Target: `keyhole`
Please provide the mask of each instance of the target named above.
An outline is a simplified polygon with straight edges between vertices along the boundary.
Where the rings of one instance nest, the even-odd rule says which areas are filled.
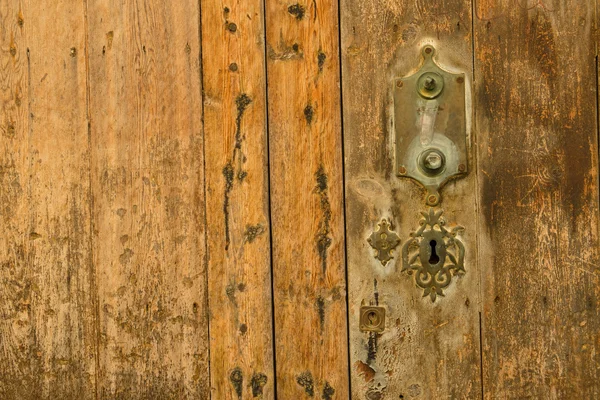
[[[379,321],[378,322],[378,317],[376,313],[374,312],[370,312],[367,317],[368,317],[369,322],[371,325],[372,326],[377,326]]]
[[[429,263],[432,265],[433,265],[437,264],[440,260],[439,256],[437,255],[436,248],[437,243],[436,240],[431,240],[429,244],[430,244],[431,250],[431,254],[429,259]]]

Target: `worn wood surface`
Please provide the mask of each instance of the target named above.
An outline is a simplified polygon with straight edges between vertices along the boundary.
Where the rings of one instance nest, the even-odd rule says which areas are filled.
[[[467,100],[472,83],[471,10],[469,2],[460,0],[437,2],[430,1],[342,0],[341,4],[345,166],[346,177],[349,307],[352,396],[357,399],[418,398],[479,398],[481,393],[479,362],[479,268],[477,264],[475,175],[473,171],[465,178],[450,182],[441,190],[442,202],[435,210],[443,210],[448,227],[463,226],[465,230],[459,236],[466,249],[465,276],[454,277],[452,283],[434,303],[416,286],[414,278],[401,270],[401,247],[419,227],[420,212],[430,209],[425,203],[426,192],[415,181],[396,177],[393,102],[394,79],[416,73],[422,61],[421,50],[426,43],[435,46],[439,63],[448,70],[466,73]],[[388,219],[401,240],[393,258],[385,267],[374,257],[375,251],[366,241],[382,219]],[[359,313],[361,305],[378,305],[387,309],[385,331],[380,334],[359,331]],[[471,114],[467,111],[469,132]],[[470,168],[474,160],[472,150]]]
[[[475,65],[477,126],[479,139],[479,179],[481,184],[480,255],[483,277],[483,369],[485,398],[593,399],[600,396],[597,354],[600,341],[598,246],[598,150],[597,146],[595,44],[592,34],[594,23],[594,3],[585,1],[537,1],[518,6],[510,0],[478,0],[476,4],[475,34],[476,61]]]
[[[600,399],[597,353],[600,342],[598,130],[597,4],[590,0],[340,0],[321,0],[301,2],[237,0],[233,2],[137,0],[32,1],[0,0],[0,399],[342,399],[481,398]],[[393,102],[394,79],[417,72],[425,43],[436,47],[438,63],[448,70],[466,73],[469,174],[441,189],[446,227],[463,226],[458,237],[466,248],[465,271],[433,303],[401,268],[399,246],[391,262],[382,267],[366,239],[387,218],[404,245],[418,227],[426,193],[414,181],[396,177]],[[385,330],[380,334],[359,331],[360,305],[380,305],[387,311]]]
[[[291,3],[279,0],[268,0],[266,5],[269,137],[271,189],[273,265],[277,391],[278,397],[284,399],[302,399],[317,396],[325,399],[346,398],[348,394],[348,377],[347,360],[343,202],[337,2],[331,0]]]
[[[212,399],[274,399],[274,391],[269,216],[266,120],[266,87],[263,1],[249,0],[229,2],[201,1],[202,20],[204,119],[207,213],[207,228],[209,263],[209,287]]]
[[[208,398],[208,362],[205,234],[199,26],[199,6],[197,0],[173,3],[157,0],[88,0],[90,101],[90,135],[93,152],[91,173],[94,193],[94,256],[97,274],[99,332],[98,377],[99,397],[109,399],[165,399]]]
[[[86,73],[84,9],[82,4],[65,1],[34,3],[10,0],[0,2],[0,91],[2,98],[0,126],[0,368],[0,399],[38,399],[42,398],[87,399],[95,397],[95,346],[93,279],[90,236],[90,208],[89,151],[86,115]]]

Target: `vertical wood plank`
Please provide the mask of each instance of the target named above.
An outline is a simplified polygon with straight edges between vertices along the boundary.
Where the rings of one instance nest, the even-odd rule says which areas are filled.
[[[0,118],[0,319],[0,399],[90,399],[95,397],[95,358],[96,352],[92,263],[90,239],[90,213],[89,152],[86,115],[86,76],[84,11],[82,4],[68,1],[0,1],[0,71],[0,94],[2,101]]]
[[[518,7],[510,0],[478,0],[476,4],[476,52],[475,74],[478,85],[476,94],[481,194],[480,253],[483,275],[483,366],[485,398],[593,399],[600,396],[597,355],[600,342],[598,244],[598,164],[596,80],[593,2],[548,0],[529,2]]]
[[[277,393],[279,398],[302,399],[315,396],[327,399],[348,397],[348,389],[345,264],[340,106],[338,30],[338,6],[336,1],[303,1],[294,3],[277,0],[268,0],[266,4],[269,131],[275,320]]]
[[[341,0],[344,139],[346,182],[350,347],[353,398],[381,399],[416,398],[479,398],[481,394],[479,362],[479,269],[477,264],[476,183],[474,168],[474,150],[470,145],[469,175],[448,183],[441,189],[442,201],[435,211],[442,210],[448,228],[462,226],[465,230],[458,236],[465,248],[465,275],[454,277],[444,296],[432,302],[415,283],[415,276],[402,272],[401,247],[420,226],[421,214],[429,209],[425,202],[426,192],[414,180],[397,177],[395,154],[395,133],[394,108],[393,94],[395,79],[416,73],[422,61],[421,50],[426,43],[435,46],[438,63],[447,70],[466,73],[467,130],[470,134],[471,117],[470,90],[472,83],[472,57],[471,2],[462,0],[430,1],[362,0]],[[366,240],[385,218],[402,240],[392,260],[383,266]],[[359,328],[359,312],[362,305],[377,305],[386,309],[385,329],[382,333],[362,332]],[[402,104],[401,107],[417,107],[417,104]]]
[[[266,88],[263,2],[259,0],[251,0],[218,2],[202,0],[203,85],[204,101],[207,220],[210,321],[211,381],[212,399],[274,399],[274,393],[269,215],[266,121]]]
[[[98,275],[100,348],[99,371],[99,397],[114,399],[188,399],[207,398],[209,393],[206,288],[203,170],[202,117],[200,78],[199,5],[195,0],[172,3],[155,0],[88,0],[91,125],[91,139],[93,151],[94,227],[94,246]]]

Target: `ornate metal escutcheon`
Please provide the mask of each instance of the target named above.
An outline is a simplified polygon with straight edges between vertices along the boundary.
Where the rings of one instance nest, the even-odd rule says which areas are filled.
[[[459,225],[449,230],[445,227],[446,223],[442,216],[443,211],[430,208],[428,212],[421,212],[423,218],[420,222],[420,228],[411,234],[411,239],[406,242],[402,249],[402,271],[415,276],[415,282],[423,291],[423,297],[429,296],[433,303],[438,296],[444,296],[443,290],[450,285],[453,276],[464,273],[464,256],[465,252],[463,244],[457,237],[457,233],[465,229]]]
[[[385,266],[393,257],[393,250],[397,247],[400,242],[399,236],[394,232],[389,230],[390,225],[388,221],[384,219],[378,225],[378,229],[371,234],[367,241],[378,253],[374,256]]]

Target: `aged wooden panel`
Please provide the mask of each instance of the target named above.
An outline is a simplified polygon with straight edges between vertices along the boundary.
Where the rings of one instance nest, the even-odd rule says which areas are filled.
[[[209,256],[209,280],[211,379],[212,399],[274,399],[274,391],[269,216],[266,120],[266,83],[263,2],[255,0],[222,2],[202,1],[202,23],[204,115],[208,250]]]
[[[381,399],[416,398],[479,398],[481,394],[479,362],[479,273],[476,243],[476,181],[474,169],[474,151],[470,151],[469,174],[465,177],[448,183],[442,190],[442,201],[435,211],[443,210],[447,228],[462,226],[465,230],[457,236],[465,246],[465,275],[453,277],[451,285],[433,303],[416,284],[414,276],[402,271],[400,250],[418,228],[422,213],[430,209],[425,203],[426,191],[410,179],[398,178],[395,163],[395,142],[393,92],[396,79],[416,72],[422,63],[421,50],[426,43],[435,47],[439,64],[447,70],[466,73],[467,129],[469,133],[471,118],[470,91],[472,84],[472,58],[471,3],[463,0],[430,1],[342,0],[341,5],[345,169],[346,185],[350,345],[350,362],[353,398]],[[391,222],[391,229],[399,235],[401,241],[392,260],[384,266],[377,259],[367,239],[383,219]],[[361,305],[377,305],[386,309],[385,331],[381,332],[362,332],[359,328],[359,314]],[[414,103],[401,107],[416,107]]]
[[[99,303],[99,398],[127,399],[207,398],[209,389],[208,364],[204,194],[199,24],[199,3],[191,0],[174,3],[157,0],[88,0],[91,137],[93,153],[91,174],[94,192],[94,243]]]
[[[298,399],[320,397],[326,399],[348,397],[347,341],[344,263],[344,234],[339,73],[338,20],[337,1],[327,0],[292,3],[279,0],[268,0],[266,4],[269,137],[270,157],[273,265],[275,318],[277,395],[283,399]]]
[[[600,396],[597,355],[600,342],[598,246],[598,164],[597,155],[595,42],[592,36],[594,21],[594,4],[589,1],[540,0],[525,3],[506,0],[478,0],[476,4],[475,37],[476,60],[475,66],[479,164],[479,177],[481,185],[480,253],[483,297],[483,369],[485,398],[595,399]]]
[[[89,151],[86,116],[86,80],[84,12],[82,4],[65,1],[31,3],[11,0],[0,2],[0,29],[1,53],[0,91],[2,98],[0,129],[0,233],[0,399],[87,399],[95,397],[95,355],[96,351],[92,265],[90,237],[90,212]]]

